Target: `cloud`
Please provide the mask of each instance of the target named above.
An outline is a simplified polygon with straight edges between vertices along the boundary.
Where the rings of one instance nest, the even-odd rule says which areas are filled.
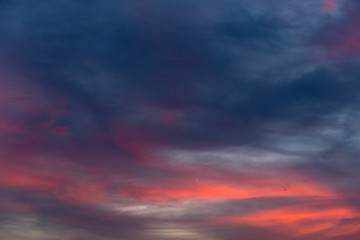
[[[337,5],[335,1],[333,0],[321,0],[322,2],[322,9],[324,13],[332,13],[337,7]]]
[[[341,2],[323,1],[323,12],[332,14],[322,14],[317,1],[250,0],[238,1],[120,1],[20,1],[0,1],[0,137],[0,209],[3,223],[0,230],[3,239],[23,238],[23,228],[35,239],[137,239],[142,240],[165,239],[297,239],[355,239],[359,225],[359,133],[357,36],[358,8],[356,1]]]

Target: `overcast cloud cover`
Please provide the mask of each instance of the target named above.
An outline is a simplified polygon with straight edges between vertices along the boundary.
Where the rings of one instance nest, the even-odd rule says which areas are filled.
[[[66,0],[0,0],[0,240],[202,240],[357,240],[360,236],[360,31],[360,2],[356,0]]]

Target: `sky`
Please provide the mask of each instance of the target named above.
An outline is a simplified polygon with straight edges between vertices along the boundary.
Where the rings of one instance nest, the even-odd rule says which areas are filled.
[[[360,30],[360,2],[356,0],[80,0],[0,0],[0,240],[179,240],[358,240],[360,236]]]

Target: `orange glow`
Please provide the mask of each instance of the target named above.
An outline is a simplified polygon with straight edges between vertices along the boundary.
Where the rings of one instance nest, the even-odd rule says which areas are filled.
[[[280,231],[285,231],[294,236],[298,236],[325,231],[324,234],[328,237],[334,237],[352,233],[358,230],[359,223],[338,227],[342,219],[355,218],[359,215],[352,208],[338,207],[323,209],[309,209],[304,206],[293,206],[272,210],[268,210],[259,212],[252,214],[247,214],[240,216],[222,218],[219,221],[223,222],[245,224],[263,227],[268,227],[272,229],[277,229]]]
[[[241,199],[263,197],[286,196],[314,196],[318,197],[331,198],[336,196],[336,194],[319,185],[300,182],[291,186],[291,188],[284,190],[283,186],[275,181],[271,179],[262,184],[258,183],[254,184],[246,184],[237,186],[228,184],[204,183],[205,182],[196,181],[191,183],[187,182],[172,185],[162,186],[158,186],[134,185],[132,188],[137,190],[133,196],[140,196],[140,198],[153,200],[170,199]],[[120,191],[121,194],[132,196],[131,192],[128,193]]]
[[[357,222],[345,224],[346,225],[337,226],[334,228],[326,232],[325,235],[328,237],[337,237],[345,235],[352,234],[358,232],[360,233],[360,221],[358,220]]]
[[[309,210],[289,208],[282,208],[284,209],[279,209],[267,211],[252,215],[243,217],[243,220],[247,222],[251,222],[255,223],[259,225],[265,225],[279,223],[286,224],[284,223],[297,222],[306,219],[324,219],[322,218],[329,219],[337,219],[345,216],[349,217],[354,216],[350,209],[343,208],[339,208],[327,210]],[[238,219],[241,220],[242,218]]]

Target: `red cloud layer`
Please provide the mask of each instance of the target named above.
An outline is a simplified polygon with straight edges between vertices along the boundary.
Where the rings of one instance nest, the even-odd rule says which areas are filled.
[[[8,96],[2,99],[3,107],[0,111],[0,132],[5,139],[12,139],[11,147],[7,148],[7,152],[0,158],[0,188],[9,188],[36,192],[40,190],[46,196],[55,198],[59,201],[68,204],[91,205],[99,209],[110,201],[117,201],[130,198],[135,206],[145,204],[160,206],[172,205],[176,206],[182,202],[197,200],[208,202],[215,200],[233,200],[276,197],[280,198],[293,197],[306,197],[312,199],[321,199],[325,201],[342,200],[335,190],[319,181],[307,181],[308,176],[298,174],[296,169],[281,170],[276,168],[247,167],[236,169],[230,169],[219,166],[206,166],[193,164],[170,164],[167,159],[156,159],[156,161],[141,161],[130,164],[146,166],[148,173],[142,174],[122,169],[107,172],[105,168],[98,168],[96,164],[91,164],[87,161],[79,160],[74,163],[49,154],[46,160],[39,158],[46,145],[46,135],[54,133],[61,136],[65,135],[68,129],[64,126],[54,126],[55,119],[64,113],[64,107],[62,103],[54,104],[40,104],[35,97],[30,97],[26,103],[19,101],[11,101],[12,97]],[[276,229],[293,237],[311,234],[320,234],[324,239],[355,233],[360,228],[360,224],[357,220],[342,225],[342,220],[359,218],[359,212],[345,204],[316,209],[306,205],[297,205],[267,210],[262,210],[235,216],[226,214],[214,220],[223,223],[249,225],[266,228]],[[120,155],[116,157],[134,157],[138,159],[148,159],[148,153],[154,150],[155,137],[132,126],[119,123],[112,138],[114,145],[131,155]],[[8,211],[19,212],[36,211],[36,207],[9,199],[0,201],[0,208],[8,208]],[[35,127],[15,115],[25,113],[32,116],[47,115],[50,120],[38,123]],[[89,157],[87,149],[81,147],[68,154],[74,156]],[[6,91],[22,96],[23,92],[13,86]],[[151,170],[165,175],[162,179],[152,178]],[[122,174],[128,175],[126,179],[120,178]],[[96,159],[101,163],[108,159]],[[207,216],[207,220],[213,220],[212,216]],[[19,140],[18,136],[22,137],[26,140]]]

